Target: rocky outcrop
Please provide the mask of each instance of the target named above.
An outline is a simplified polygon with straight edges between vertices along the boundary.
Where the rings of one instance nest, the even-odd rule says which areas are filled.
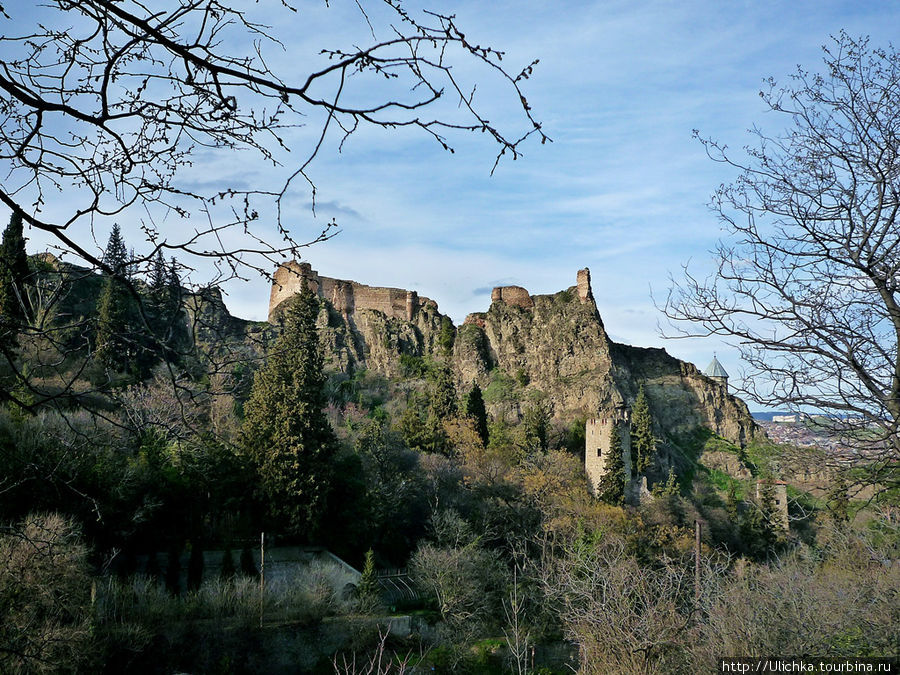
[[[305,274],[310,287],[325,301],[319,319],[320,332],[331,368],[345,370],[360,365],[392,377],[401,374],[400,356],[405,355],[447,359],[452,365],[461,391],[477,381],[485,392],[492,412],[507,417],[521,413],[520,404],[527,399],[541,398],[556,418],[565,421],[593,418],[610,410],[630,408],[643,384],[661,437],[679,435],[703,426],[742,446],[758,432],[745,404],[728,393],[726,386],[703,375],[695,366],[674,358],[661,349],[644,349],[615,343],[608,337],[594,301],[588,269],[579,270],[574,287],[552,295],[530,295],[526,289],[516,286],[495,287],[488,311],[470,314],[457,331],[438,310],[435,302],[401,289],[376,289],[356,283],[327,278],[294,263],[290,275]],[[277,308],[288,298],[276,272],[271,305],[273,320],[277,320]],[[490,393],[501,390],[492,400]]]

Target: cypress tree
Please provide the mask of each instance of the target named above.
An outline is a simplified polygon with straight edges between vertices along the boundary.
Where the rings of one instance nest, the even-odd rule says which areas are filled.
[[[271,514],[292,533],[313,538],[324,513],[332,479],[332,467],[336,450],[336,438],[324,411],[327,404],[323,356],[319,344],[316,325],[319,303],[304,281],[302,289],[285,313],[283,329],[265,366],[255,376],[250,397],[245,406],[245,418],[242,430],[242,443],[255,463]]]
[[[377,573],[376,573],[373,550],[371,548],[366,552],[364,565],[360,579],[357,588],[357,593],[362,610],[370,613],[377,607],[379,598]]]
[[[644,473],[651,463],[656,449],[656,440],[653,435],[652,422],[648,401],[642,384],[632,410],[631,431],[631,443],[634,471],[639,474]]]
[[[27,320],[28,311],[27,309],[28,299],[25,289],[25,284],[30,273],[25,246],[22,215],[20,211],[14,210],[7,226],[4,231],[0,248],[0,348],[12,349],[17,345],[16,335],[19,329]]]
[[[613,424],[610,428],[609,450],[605,460],[606,471],[597,483],[596,492],[598,498],[609,504],[620,506],[624,505],[625,499],[625,485],[626,477],[621,438],[617,426]]]
[[[474,421],[476,430],[486,448],[489,441],[489,434],[486,409],[481,389],[477,383],[473,383],[472,388],[466,397],[465,404],[465,412],[466,416]]]

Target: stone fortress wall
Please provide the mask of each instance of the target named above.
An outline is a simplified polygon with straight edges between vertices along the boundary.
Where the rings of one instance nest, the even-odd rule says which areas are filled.
[[[348,315],[359,309],[377,310],[392,318],[411,321],[419,310],[426,306],[437,309],[437,303],[427,297],[419,296],[416,292],[395,288],[369,286],[352,281],[336,279],[319,275],[309,264],[293,261],[280,265],[274,274],[270,298],[268,317],[270,322],[274,321],[276,309],[285,301],[300,292],[304,277],[310,289],[320,297],[329,301],[335,309],[343,314]]]
[[[527,290],[520,286],[502,286],[493,288],[491,296],[492,303],[502,302],[508,305],[530,310],[534,308],[534,300]],[[576,288],[579,299],[582,303],[594,300],[592,295],[590,273],[588,267],[577,271]],[[464,323],[479,324],[480,313],[474,313],[469,315]]]

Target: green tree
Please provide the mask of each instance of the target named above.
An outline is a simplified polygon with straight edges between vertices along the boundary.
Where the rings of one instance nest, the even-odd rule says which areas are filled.
[[[114,223],[107,245],[103,260],[108,269],[98,304],[94,359],[106,371],[122,371],[123,367],[133,363],[136,356],[136,346],[134,324],[133,300],[127,284],[128,264],[128,253],[118,225]]]
[[[549,431],[551,416],[550,411],[547,405],[544,401],[535,401],[526,408],[523,421],[525,441],[527,449],[543,452],[547,452],[549,440]]]
[[[177,348],[188,338],[184,325],[180,320],[182,301],[181,281],[177,269],[177,263],[174,257],[168,265],[160,250],[152,263],[149,281],[149,317],[152,323],[154,343],[152,350],[156,355],[170,362],[176,362]]]
[[[763,559],[767,557],[778,541],[778,516],[775,506],[775,492],[774,485],[769,481],[765,481],[760,486],[758,499],[750,505],[741,522],[740,534],[747,552],[752,556],[758,559]]]
[[[357,588],[358,597],[363,611],[370,612],[376,608],[379,600],[378,583],[373,550],[370,548],[366,553],[365,560],[362,572]]]
[[[476,430],[486,448],[489,441],[489,435],[487,415],[484,401],[481,389],[477,383],[473,383],[472,388],[465,398],[465,412],[466,416],[474,421]]]
[[[452,373],[448,365],[441,363],[434,363],[429,372],[428,378],[429,390],[429,415],[441,421],[455,416],[458,412],[457,395]]]
[[[648,401],[642,384],[632,410],[631,431],[631,443],[633,462],[633,467],[636,473],[640,474],[645,472],[652,462],[656,451],[656,440],[653,434],[653,424]]]
[[[256,373],[250,397],[245,406],[245,418],[242,430],[242,444],[256,465],[270,513],[293,534],[314,537],[326,508],[332,480],[332,468],[338,442],[324,412],[327,402],[323,357],[319,343],[316,321],[319,309],[318,300],[305,283],[284,314],[283,328],[264,367]]]
[[[620,506],[624,505],[625,499],[625,488],[626,476],[621,437],[617,426],[613,425],[610,428],[609,450],[605,459],[605,472],[598,482],[596,488],[597,497],[609,504]]]
[[[0,348],[11,348],[17,344],[16,335],[20,327],[28,318],[27,302],[28,297],[25,291],[25,285],[30,273],[23,232],[22,213],[16,210],[12,214],[9,222],[3,233],[2,242],[0,246]]]
[[[449,316],[443,316],[441,320],[441,327],[438,341],[445,355],[448,356],[452,351],[456,335],[456,331]]]

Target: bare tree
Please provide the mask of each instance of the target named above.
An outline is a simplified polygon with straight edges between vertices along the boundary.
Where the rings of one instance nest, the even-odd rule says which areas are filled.
[[[359,18],[372,37],[367,46],[326,46],[317,54],[298,56],[308,68],[297,73],[295,58],[288,73],[270,66],[272,53],[285,47],[273,28],[260,22],[263,8],[218,0],[170,0],[161,4],[135,0],[51,0],[39,6],[6,6],[0,31],[0,202],[22,213],[26,223],[55,237],[59,247],[108,272],[97,252],[85,244],[86,230],[114,217],[138,219],[148,246],[142,248],[134,264],[149,263],[159,250],[178,251],[183,265],[190,256],[215,260],[223,279],[255,269],[267,274],[273,262],[331,234],[333,222],[311,234],[301,233],[281,207],[298,186],[316,196],[309,166],[332,133],[345,140],[361,127],[415,128],[451,152],[450,133],[483,132],[498,145],[498,156],[519,156],[521,144],[532,135],[547,140],[520,87],[537,61],[516,72],[508,71],[500,51],[471,42],[450,14],[407,9],[402,0],[357,0]],[[240,150],[243,163],[251,155],[273,165],[284,163],[281,184],[250,187],[215,185],[206,193],[182,176],[200,150],[222,152],[231,162]],[[525,123],[518,132],[501,129],[482,114],[474,83],[457,74],[464,66],[480,68],[494,87],[506,86]],[[275,4],[281,26],[297,26],[299,12],[284,1]],[[65,214],[47,206],[56,199],[65,203]],[[296,129],[309,123],[314,133],[298,136]],[[298,160],[285,153],[299,142]],[[173,217],[186,220],[184,227],[172,224]]]
[[[896,485],[900,449],[900,354],[900,228],[897,217],[900,206],[900,54],[894,49],[876,49],[842,32],[823,48],[825,71],[819,75],[799,68],[784,88],[771,79],[761,97],[771,111],[787,119],[788,130],[774,136],[754,127],[754,142],[740,159],[722,143],[700,138],[710,157],[739,171],[736,181],[718,188],[710,204],[729,232],[716,248],[717,270],[710,278],[699,278],[686,268],[684,279],[670,291],[664,310],[678,324],[678,334],[729,337],[748,365],[741,390],[753,400],[766,406],[824,414],[847,447],[853,448],[869,462],[871,480]]]
[[[299,249],[332,236],[338,223],[315,223],[312,231],[292,200],[317,201],[311,165],[318,155],[362,128],[420,132],[451,153],[454,140],[470,131],[491,140],[500,157],[519,157],[523,143],[532,136],[548,141],[521,88],[537,61],[513,72],[500,51],[471,41],[452,15],[407,7],[403,0],[361,0],[295,9],[287,1],[250,5],[224,0],[171,0],[150,3],[139,0],[49,0],[40,4],[16,3],[0,6],[0,200],[33,229],[48,234],[56,250],[88,269],[47,263],[21,297],[40,295],[40,313],[22,329],[22,355],[4,352],[0,368],[9,371],[17,386],[0,388],[0,399],[30,410],[75,395],[83,406],[93,385],[108,394],[109,387],[85,368],[93,334],[90,314],[57,320],[71,280],[101,270],[129,289],[136,306],[135,340],[151,341],[159,331],[141,299],[139,279],[150,273],[160,254],[177,257],[182,281],[203,261],[215,263],[210,284],[270,271],[273,263],[299,255]],[[340,43],[300,49],[316,36],[290,34],[308,28],[313,11],[344,29],[349,11],[360,31]],[[132,250],[125,274],[108,266],[101,249],[108,228],[118,221]],[[489,118],[475,85],[508,92],[508,107],[519,112],[496,123]],[[221,185],[202,172],[211,163],[233,162],[240,157],[241,180]],[[54,389],[40,385],[22,364],[38,364],[41,378],[58,382]],[[213,369],[230,369],[234,355],[224,355]],[[169,379],[178,391],[178,374],[169,366]],[[191,311],[195,325],[205,312]]]

